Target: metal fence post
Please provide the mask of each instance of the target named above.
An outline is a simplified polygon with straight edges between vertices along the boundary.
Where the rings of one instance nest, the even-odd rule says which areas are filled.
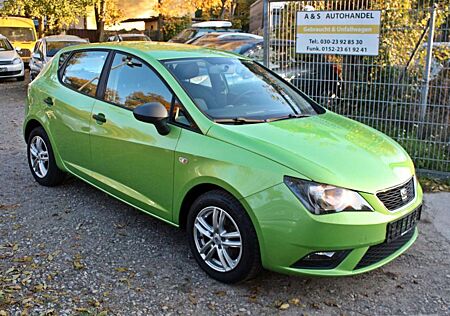
[[[432,55],[434,35],[435,21],[436,5],[433,5],[430,10],[431,10],[430,20],[429,25],[429,32],[427,44],[426,63],[424,71],[424,76],[423,83],[421,91],[421,102],[420,121],[422,124],[420,131],[420,138],[422,138],[423,128],[428,100],[429,87],[431,67]]]
[[[269,20],[270,17],[269,12],[269,0],[263,0],[263,36],[264,40],[263,49],[263,62],[264,66],[269,67],[269,51],[270,47],[269,34],[270,34],[269,29],[270,25]]]

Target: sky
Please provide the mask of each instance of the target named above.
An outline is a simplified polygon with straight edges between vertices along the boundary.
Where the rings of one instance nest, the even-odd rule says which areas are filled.
[[[125,18],[147,18],[151,16],[156,16],[156,13],[152,9],[153,6],[157,4],[158,0],[139,0],[135,1],[131,0],[118,0],[117,4],[119,8],[123,11]],[[0,0],[1,3],[4,0]]]

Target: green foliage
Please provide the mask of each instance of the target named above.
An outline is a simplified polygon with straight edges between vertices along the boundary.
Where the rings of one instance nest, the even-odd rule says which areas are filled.
[[[162,27],[163,40],[166,41],[168,40],[190,26],[192,22],[190,16],[185,16],[181,18],[169,17],[164,17],[164,24]]]

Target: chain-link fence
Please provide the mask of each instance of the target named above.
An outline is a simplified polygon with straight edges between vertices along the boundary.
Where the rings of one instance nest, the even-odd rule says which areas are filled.
[[[391,136],[407,150],[415,162],[417,168],[421,171],[446,177],[450,176],[450,6],[447,0],[434,3],[427,1],[401,0],[397,1],[375,0],[318,0],[314,1],[268,1],[266,8],[267,42],[266,63],[316,100],[331,110],[367,124]],[[345,11],[348,10],[381,10],[381,23],[378,56],[368,56],[307,54],[297,54],[295,49],[296,29],[296,15],[298,11]]]

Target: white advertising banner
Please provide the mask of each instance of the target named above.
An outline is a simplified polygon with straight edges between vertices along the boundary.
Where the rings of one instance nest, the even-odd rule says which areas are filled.
[[[379,45],[380,23],[380,11],[297,11],[296,48],[296,53],[313,54],[329,54],[352,55],[370,55],[374,56],[378,55]]]

